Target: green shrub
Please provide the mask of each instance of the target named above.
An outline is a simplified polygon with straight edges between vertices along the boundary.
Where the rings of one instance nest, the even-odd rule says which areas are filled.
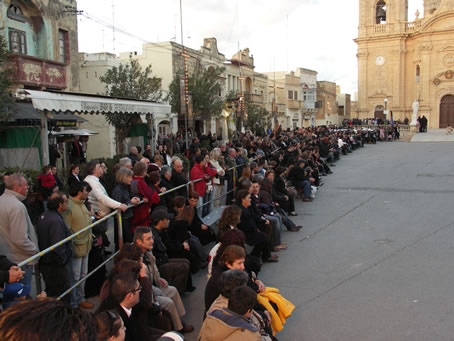
[[[4,168],[0,169],[0,174],[1,180],[3,180],[3,176],[8,172],[18,173],[22,174],[27,181],[30,187],[34,192],[38,189],[38,185],[37,176],[42,172],[41,170],[31,169],[21,169],[17,167],[6,167],[8,168]]]

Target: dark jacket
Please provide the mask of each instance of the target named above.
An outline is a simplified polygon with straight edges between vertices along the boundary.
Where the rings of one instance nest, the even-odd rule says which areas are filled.
[[[152,252],[156,259],[156,263],[158,267],[164,264],[168,263],[168,259],[169,259],[167,252],[167,248],[164,243],[161,237],[161,231],[157,230],[156,228],[152,227],[151,230],[152,230],[153,240],[154,241],[153,248]]]
[[[59,212],[55,210],[48,210],[38,219],[37,226],[37,230],[39,249],[42,251],[47,248],[68,237],[70,234],[69,230]],[[60,265],[65,265],[70,261],[72,253],[71,246],[71,242],[66,243],[45,255],[40,258],[40,263]]]
[[[173,191],[169,193],[166,192],[168,191],[174,187],[172,183],[169,181],[163,176],[162,175],[161,180],[161,181],[159,185],[160,188],[164,187],[166,190],[165,194],[161,197],[161,203],[162,201],[166,202],[162,204],[165,204],[170,210],[172,207],[172,202],[175,197],[176,197],[176,192],[178,191]]]
[[[121,317],[126,328],[126,341],[137,341],[141,340],[152,341],[157,340],[164,332],[149,325],[149,312],[153,309],[152,304],[153,301],[152,296],[152,289],[150,280],[147,278],[139,278],[138,280],[142,288],[140,295],[139,303],[132,308],[132,312],[129,318],[126,313],[119,303],[115,302],[112,297],[109,297],[101,303],[98,312],[109,310],[115,311]]]
[[[117,201],[123,203],[121,204],[129,205],[131,201],[131,196],[129,190],[129,186],[124,184],[121,184],[117,183],[112,192],[112,198]],[[133,214],[133,210],[134,209],[130,208],[121,214],[123,219],[127,219],[132,218]]]
[[[72,185],[76,184],[81,181],[79,176],[79,180],[72,174],[70,174],[68,178],[68,186],[70,189]]]
[[[188,181],[187,180],[182,173],[179,173],[175,171],[172,172],[171,182],[174,188],[175,187],[176,187],[187,183]],[[188,197],[187,188],[188,187],[183,187],[175,191],[176,196],[182,196],[186,198]]]
[[[9,279],[9,271],[10,267],[15,265],[17,265],[8,260],[6,256],[0,255],[0,286],[3,286],[3,283],[8,283]]]
[[[257,223],[253,215],[250,211],[250,210],[241,205],[240,207],[242,212],[240,222],[237,227],[242,231],[245,233],[247,239],[248,239],[256,233],[260,231],[257,225]]]

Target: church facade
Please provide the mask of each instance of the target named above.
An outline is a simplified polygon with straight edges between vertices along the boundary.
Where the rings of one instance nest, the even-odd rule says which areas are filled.
[[[412,116],[427,116],[429,128],[445,128],[449,124],[454,126],[454,0],[424,0],[424,16],[420,18],[418,12],[414,21],[408,22],[408,0],[360,0],[360,17],[358,37],[355,41],[358,46],[358,90],[357,117],[362,119],[371,118],[390,118],[392,112],[394,120],[407,118],[412,122]]]

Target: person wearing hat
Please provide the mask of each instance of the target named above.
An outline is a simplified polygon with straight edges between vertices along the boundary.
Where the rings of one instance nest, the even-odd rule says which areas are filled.
[[[31,290],[31,286],[23,284],[18,282],[13,282],[15,283],[10,283],[6,285],[5,289],[3,291],[3,308],[4,310],[13,305],[18,303],[26,298],[29,294]]]

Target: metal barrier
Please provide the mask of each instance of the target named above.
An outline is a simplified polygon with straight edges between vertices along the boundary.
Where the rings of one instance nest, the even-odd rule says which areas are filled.
[[[19,267],[26,265],[34,261],[70,241],[75,237],[91,229],[97,225],[116,215],[117,222],[118,244],[120,249],[123,244],[121,211],[117,209],[107,215],[66,238],[25,260],[18,264]],[[97,271],[110,261],[117,255],[119,251],[116,252],[81,279],[58,297],[57,299],[60,300],[85,281]],[[200,208],[233,192],[236,190],[236,168],[244,166],[246,164],[242,164],[226,169],[225,172],[233,171],[233,189],[197,207]],[[159,197],[168,194],[185,187],[188,188],[196,183],[206,179],[202,178],[196,180],[192,180],[185,184],[170,189],[158,194]],[[41,287],[40,278],[39,276],[35,276],[38,283],[36,288]],[[250,163],[258,159],[257,157],[247,161]],[[273,154],[282,148],[279,148],[270,153]],[[128,208],[136,207],[134,205],[129,205]],[[142,200],[139,205],[145,203]]]

